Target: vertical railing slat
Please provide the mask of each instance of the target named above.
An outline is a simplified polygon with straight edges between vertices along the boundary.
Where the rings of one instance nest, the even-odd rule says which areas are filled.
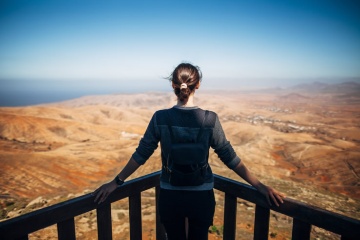
[[[225,193],[224,215],[224,228],[223,239],[230,240],[235,240],[236,230],[236,223],[237,203],[237,198],[231,194]]]
[[[130,235],[130,239],[133,240],[141,240],[142,238],[142,226],[141,207],[141,192],[136,193],[136,194],[129,196],[129,207]]]
[[[97,210],[97,216],[98,236],[98,240],[112,240],[112,230],[111,211],[111,204],[109,203],[104,203],[98,207]]]
[[[269,208],[266,208],[259,205],[256,205],[255,213],[255,217],[254,236],[254,240],[257,240],[268,239],[269,226],[270,210]]]
[[[160,217],[158,204],[160,191],[160,187],[158,186],[155,187],[156,199],[156,239],[159,240],[166,240],[166,234],[165,229],[163,225],[160,220]]]
[[[294,218],[293,221],[292,236],[292,240],[309,240],[310,238],[311,229],[311,225],[296,218]]]
[[[61,240],[74,240],[76,239],[75,232],[75,225],[74,218],[71,218],[57,223],[58,239]]]

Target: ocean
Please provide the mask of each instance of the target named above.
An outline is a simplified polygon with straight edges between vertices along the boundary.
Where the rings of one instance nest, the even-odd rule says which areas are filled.
[[[42,104],[49,103],[58,102],[71,99],[80,97],[88,94],[84,92],[77,92],[55,91],[28,91],[24,90],[22,91],[0,91],[0,107],[11,107],[26,106]]]
[[[162,81],[155,81],[155,84],[148,81],[141,80],[125,81],[75,81],[65,80],[67,81],[53,80],[49,81],[43,80],[0,80],[0,107],[13,107],[26,106],[58,102],[90,95],[117,94],[132,93],[155,91],[161,92],[162,91],[169,91],[170,86]]]

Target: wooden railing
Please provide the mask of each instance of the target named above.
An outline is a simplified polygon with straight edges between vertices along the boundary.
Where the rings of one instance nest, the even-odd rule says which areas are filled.
[[[129,198],[130,240],[138,240],[142,239],[141,194],[142,191],[155,187],[156,191],[156,200],[157,202],[159,191],[159,182],[160,172],[156,172],[127,182],[112,193],[106,201],[100,205],[94,203],[94,196],[89,194],[76,198],[17,217],[1,222],[0,223],[0,239],[7,240],[16,239],[27,240],[29,234],[57,223],[58,240],[71,240],[76,239],[75,234],[75,223],[74,218],[79,215],[90,211],[96,209],[97,215],[97,228],[99,240],[112,240],[111,203],[127,197]],[[270,210],[278,212],[293,218],[292,240],[302,239],[310,239],[311,226],[313,225],[335,233],[341,235],[341,240],[350,239],[359,239],[360,233],[360,221],[355,219],[312,206],[287,198],[280,207],[273,206],[269,207],[264,197],[251,186],[229,179],[215,175],[215,188],[225,193],[224,212],[224,226],[223,239],[228,240],[235,239],[236,229],[237,198],[241,198],[250,202],[256,204],[255,213],[254,239],[268,239],[269,227]],[[156,239],[161,240],[166,239],[165,232],[160,222],[158,211],[156,214]]]

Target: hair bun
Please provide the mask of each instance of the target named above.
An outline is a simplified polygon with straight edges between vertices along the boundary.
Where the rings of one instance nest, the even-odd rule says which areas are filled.
[[[186,89],[188,87],[186,83],[182,83],[180,86],[180,89]]]

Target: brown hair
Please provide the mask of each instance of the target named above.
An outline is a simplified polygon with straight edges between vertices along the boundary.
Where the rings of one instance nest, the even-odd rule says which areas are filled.
[[[193,93],[198,86],[202,78],[202,74],[199,67],[197,66],[193,66],[192,64],[188,63],[181,63],[176,67],[172,73],[168,78],[172,83],[173,89],[174,87],[174,92],[175,94],[182,103],[186,103],[191,93]],[[183,84],[184,82],[187,86],[187,88],[182,88],[181,90],[181,84]]]

